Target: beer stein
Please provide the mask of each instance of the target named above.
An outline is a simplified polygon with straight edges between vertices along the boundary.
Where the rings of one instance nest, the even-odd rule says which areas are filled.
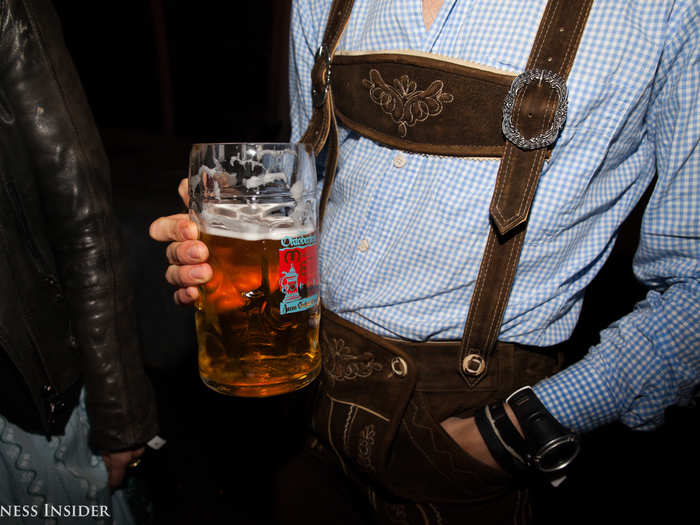
[[[261,397],[294,391],[310,383],[319,374],[321,363],[318,338],[320,308],[317,251],[317,213],[315,164],[311,147],[303,144],[272,144],[227,143],[223,144],[195,144],[191,150],[189,172],[189,214],[200,230],[200,239],[208,246],[213,278],[200,288],[200,296],[195,307],[200,375],[206,385],[223,394],[252,397]]]

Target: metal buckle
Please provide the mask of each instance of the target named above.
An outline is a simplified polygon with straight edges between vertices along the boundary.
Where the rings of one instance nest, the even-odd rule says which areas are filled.
[[[326,46],[322,43],[317,50],[315,58],[315,63],[322,59],[325,63],[325,71],[322,88],[318,89],[312,85],[312,100],[315,107],[322,106],[326,99],[329,87],[331,75],[331,63],[330,52]]]
[[[549,70],[534,69],[523,72],[514,79],[504,101],[503,112],[502,130],[506,138],[515,145],[524,150],[530,150],[544,148],[555,142],[567,117],[568,99],[568,92],[565,80],[557,74]],[[531,138],[524,137],[514,126],[512,120],[515,99],[519,90],[535,81],[540,82],[545,81],[557,94],[558,98],[557,105],[552,123],[549,129]]]

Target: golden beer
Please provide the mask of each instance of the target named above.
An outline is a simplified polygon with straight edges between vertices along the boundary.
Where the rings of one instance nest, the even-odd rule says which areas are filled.
[[[205,384],[221,393],[239,396],[258,397],[284,393],[299,389],[311,382],[319,374],[321,361],[318,345],[319,313],[319,290],[315,233],[307,230],[276,231],[270,234],[231,232],[220,228],[201,231],[201,239],[208,247],[210,254],[208,261],[214,271],[211,281],[200,287],[200,298],[196,305],[196,319],[200,375]]]

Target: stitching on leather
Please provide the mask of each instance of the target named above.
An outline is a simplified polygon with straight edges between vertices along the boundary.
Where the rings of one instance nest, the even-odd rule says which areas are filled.
[[[347,455],[350,456],[349,435],[349,431],[354,421],[356,415],[358,411],[356,406],[351,406],[348,411],[344,428],[343,437],[343,447]]]
[[[448,480],[452,479],[443,472],[442,472],[428,455],[425,450],[421,447],[411,433],[408,425],[406,421],[402,419],[402,424],[406,431],[409,438],[418,451],[421,452],[426,459],[437,472]],[[413,423],[419,428],[424,428],[429,431],[431,441],[433,441],[433,447],[436,452],[442,452],[435,447],[433,432],[429,427],[424,427],[417,424],[414,420]],[[414,414],[414,418],[415,420],[415,412]]]
[[[515,146],[508,141],[505,146],[504,155],[501,168],[498,172],[497,176],[495,194],[496,192],[496,201],[492,213],[497,216],[500,222],[504,221],[504,216],[501,212],[501,208],[504,195],[503,189],[506,177],[501,175],[509,173],[514,150]],[[517,111],[516,122],[519,121],[520,113],[522,109],[521,104],[524,92],[519,93],[515,104],[518,109]]]
[[[499,286],[499,292],[496,307],[496,311],[498,315],[491,315],[491,325],[487,332],[489,341],[497,336],[497,331],[505,311],[507,300],[507,292],[510,290],[512,279],[501,279]],[[520,250],[518,249],[521,245],[520,238],[514,238],[511,243],[511,247],[506,264],[506,271],[502,274],[509,276],[514,274],[515,268],[512,266],[516,265],[519,258]],[[522,232],[517,235],[523,235]]]
[[[465,155],[461,154],[462,150],[470,148],[487,148],[491,149],[496,148],[505,149],[505,144],[500,145],[496,144],[485,145],[481,144],[466,144],[462,143],[456,144],[449,144],[429,142],[416,142],[405,139],[401,139],[370,126],[359,123],[344,113],[339,109],[335,108],[335,112],[340,117],[340,121],[347,127],[363,134],[363,131],[359,131],[361,128],[367,136],[371,133],[376,135],[379,142],[386,142],[384,137],[407,143],[400,146],[401,148],[418,154],[452,158],[454,155],[444,154],[438,154],[410,149],[415,145],[430,147],[448,147],[458,149],[457,153],[460,157],[481,159],[485,160],[500,159],[500,155],[485,155],[482,157],[475,157],[479,152],[474,153],[466,150]],[[473,157],[469,157],[468,153],[472,153]]]
[[[369,90],[370,100],[381,108],[384,114],[389,116],[394,123],[398,124],[399,133],[402,139],[406,136],[409,127],[413,127],[419,122],[425,121],[429,118],[438,116],[444,111],[444,104],[453,102],[455,96],[443,90],[446,84],[440,79],[434,80],[426,89],[418,89],[418,85],[405,74],[398,79],[394,79],[391,85],[384,80],[378,69],[372,68],[369,72],[369,79],[363,78],[361,82],[363,86]],[[437,105],[435,112],[428,109],[427,113],[416,115],[417,111],[409,111],[410,118],[406,118],[406,109],[411,107],[411,102],[415,99],[423,101],[432,99]],[[387,92],[395,107],[401,104],[401,117],[397,120],[394,116],[394,110],[388,110],[384,103]],[[426,92],[436,87],[437,91],[431,96],[425,96]]]
[[[371,414],[380,419],[386,422],[390,422],[391,420],[385,416],[364,406],[354,403],[336,398],[325,392],[326,397],[327,397],[332,401],[336,403],[353,406],[366,412]]]
[[[539,173],[542,167],[544,159],[544,155],[543,150],[540,150],[534,154],[536,158],[531,164],[526,180],[528,181],[522,193],[522,197],[516,211],[516,216],[521,216],[528,207],[528,202],[531,205],[534,194],[539,178]],[[511,220],[508,224],[512,227],[514,220]],[[547,109],[551,106],[548,104]]]
[[[414,400],[411,400],[410,405],[414,412],[410,422],[418,428],[427,430],[430,437],[430,441],[432,445],[433,451],[447,457],[452,471],[456,473],[461,473],[469,475],[473,475],[472,471],[458,468],[455,464],[453,456],[450,451],[440,449],[437,445],[435,437],[436,432],[431,427],[423,425],[417,422],[416,419],[420,412],[420,408]],[[437,471],[448,479],[452,479],[440,470],[422,448],[417,443],[410,432],[409,427],[405,426],[407,432],[413,443],[424,455]],[[463,453],[475,461],[466,451]],[[433,419],[426,409],[429,418]],[[405,419],[402,423],[406,425]],[[437,425],[439,423],[432,421]]]
[[[457,147],[461,149],[467,148],[486,147],[492,148],[495,147],[504,147],[504,145],[498,144],[492,144],[484,146],[483,144],[467,144],[461,143],[452,145],[440,144],[429,142],[420,142],[419,144],[429,146],[442,146]],[[366,61],[337,65],[336,67],[352,67],[360,68],[363,66],[376,64],[377,63],[366,59]],[[363,128],[388,137],[393,138],[394,136],[383,132],[374,127],[362,125]],[[429,67],[416,64],[410,64],[413,68],[427,71],[434,73],[436,69]],[[353,120],[336,108],[335,111],[340,114],[341,119],[353,124],[357,125],[356,121]],[[487,79],[476,78],[480,82],[491,84],[501,87],[503,84]],[[469,75],[464,75],[457,72],[449,72],[444,74],[460,77],[470,78]],[[444,86],[446,82],[442,81]]]
[[[360,432],[358,442],[358,450],[357,461],[358,465],[369,471],[376,471],[372,463],[372,453],[375,442],[376,432],[374,424],[368,424]]]
[[[580,25],[584,23],[587,18],[591,8],[592,2],[587,0],[587,7],[580,10],[574,28],[574,34],[578,34],[575,42],[572,40],[568,51],[567,52],[563,65],[566,68],[562,70],[568,75],[573,64],[575,57],[574,49],[577,49],[584,32],[579,30]]]
[[[420,504],[416,503],[415,505],[416,507],[419,511],[423,518],[425,525],[430,525],[430,522],[426,513]]]
[[[343,338],[333,337],[328,337],[324,332],[323,341],[328,349],[324,354],[324,370],[326,374],[333,382],[352,381],[369,377],[376,372],[381,372],[383,369],[383,365],[375,360],[375,355],[368,351],[362,352],[350,347]]]
[[[539,42],[539,45],[537,50],[533,56],[533,60],[531,62],[533,64],[539,60],[539,57],[545,42],[547,41],[547,36],[554,20],[554,16],[549,16],[542,37]],[[550,0],[555,3],[548,4],[543,15],[544,17],[549,13],[556,13],[559,4],[559,0]],[[528,67],[530,64],[530,60],[528,62]],[[552,9],[548,9],[551,5]]]
[[[441,514],[438,509],[437,506],[432,503],[429,503],[428,505],[434,513],[437,521],[437,525],[443,525],[443,520]]]
[[[490,229],[487,241],[485,252],[482,258],[481,265],[477,279],[472,301],[472,305],[470,305],[467,322],[467,331],[463,337],[462,344],[462,350],[459,354],[458,370],[462,370],[462,362],[465,352],[471,345],[471,337],[473,328],[476,323],[473,317],[473,312],[478,311],[485,285],[484,285],[487,269],[484,263],[490,259],[493,248],[494,232]],[[484,274],[482,277],[482,270]]]
[[[331,427],[332,421],[332,417],[334,404],[334,400],[328,396],[331,401],[330,406],[328,412],[328,419],[327,432],[329,443],[333,451],[336,455],[344,473],[347,477],[348,472],[344,461],[336,448],[332,435]]]

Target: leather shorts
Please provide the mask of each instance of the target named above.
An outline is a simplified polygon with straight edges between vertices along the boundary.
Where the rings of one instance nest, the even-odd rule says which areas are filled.
[[[532,384],[560,369],[560,353],[557,348],[546,350],[509,343],[498,343],[492,354],[484,379],[470,388],[459,374],[460,342],[413,343],[378,337],[324,309],[320,335],[324,362],[312,413],[314,449],[332,462],[365,493],[379,521],[389,523],[450,523],[449,516],[461,516],[462,523],[466,513],[474,523],[526,523],[528,512],[526,487],[519,486],[505,473],[485,465],[470,456],[442,429],[440,422],[451,416],[470,417],[479,406],[504,398],[518,387]]]

